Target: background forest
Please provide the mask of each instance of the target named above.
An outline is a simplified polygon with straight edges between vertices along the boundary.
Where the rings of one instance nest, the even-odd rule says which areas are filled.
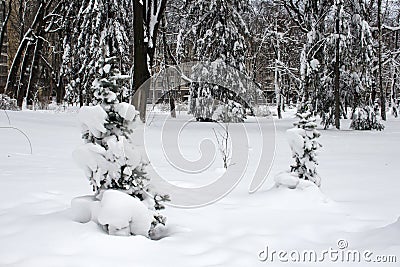
[[[0,10],[2,22],[0,32],[1,63],[0,74],[0,90],[4,107],[9,98],[17,100],[13,108],[46,109],[51,102],[61,105],[89,105],[94,100],[92,87],[98,62],[103,57],[117,57],[120,73],[132,76],[123,85],[118,98],[126,101],[151,76],[171,66],[186,62],[197,61],[214,62],[222,58],[223,63],[238,69],[257,84],[264,100],[276,104],[278,118],[286,105],[294,104],[320,115],[325,126],[334,125],[340,129],[340,118],[352,117],[356,112],[368,113],[373,110],[385,120],[388,108],[397,117],[400,66],[399,56],[400,4],[395,0],[286,0],[264,1],[214,0],[210,1],[188,0],[149,0],[142,4],[140,0],[117,0],[113,1],[93,0],[76,1],[40,0],[2,0]],[[189,83],[191,99],[205,97],[208,88],[198,86],[180,70],[181,77]],[[163,83],[163,91],[170,92],[169,102],[186,100],[176,95],[180,87],[170,88],[170,83]],[[133,102],[141,112],[146,100]],[[196,108],[191,108],[196,117],[206,115],[196,114]],[[206,105],[205,101],[197,101],[202,105]]]

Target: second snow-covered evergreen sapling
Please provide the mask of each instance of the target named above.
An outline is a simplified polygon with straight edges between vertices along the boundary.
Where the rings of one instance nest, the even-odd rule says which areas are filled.
[[[13,99],[8,96],[4,94],[0,94],[0,110],[18,110],[17,101],[16,99]]]
[[[246,117],[243,106],[239,103],[228,99],[226,103],[219,106],[216,110],[213,117],[215,117],[216,121],[227,123],[239,123],[243,122]]]
[[[291,166],[291,172],[296,174],[299,179],[309,180],[319,186],[320,186],[321,182],[320,178],[316,170],[318,164],[317,159],[317,151],[322,145],[317,141],[321,134],[316,129],[317,125],[314,118],[310,112],[298,113],[296,114],[299,119],[299,122],[295,123],[295,128],[287,130],[289,142],[295,162]]]
[[[384,125],[380,122],[378,117],[376,113],[373,108],[369,106],[365,106],[364,108],[357,108],[354,113],[352,118],[352,122],[351,123],[350,128],[356,130],[370,130],[374,129],[379,131],[384,130]]]
[[[120,191],[140,200],[151,210],[156,210],[164,208],[162,202],[168,199],[168,197],[155,194],[154,199],[150,199],[149,195],[145,193],[149,192],[149,179],[145,171],[145,167],[148,163],[142,159],[140,151],[133,146],[132,137],[135,126],[138,122],[138,112],[135,107],[127,103],[118,101],[117,94],[124,79],[129,79],[129,76],[121,75],[119,71],[115,66],[115,58],[109,58],[105,60],[99,60],[96,66],[97,72],[97,76],[92,85],[95,97],[94,106],[86,106],[82,107],[79,114],[79,118],[82,124],[83,139],[86,143],[75,151],[75,157],[85,170],[95,193],[99,196],[106,190],[112,189]],[[149,233],[151,237],[151,231],[159,224],[165,224],[165,218],[158,213],[154,213],[154,221]]]

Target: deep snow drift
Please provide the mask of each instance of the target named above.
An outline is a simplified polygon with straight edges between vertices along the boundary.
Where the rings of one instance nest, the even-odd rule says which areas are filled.
[[[283,120],[276,120],[276,151],[275,160],[266,183],[254,194],[247,194],[248,187],[258,163],[257,159],[261,149],[256,138],[252,136],[253,118],[247,120],[249,139],[249,166],[243,180],[233,192],[215,204],[196,209],[182,209],[169,207],[163,212],[167,217],[167,237],[157,241],[150,240],[142,236],[121,237],[108,235],[93,222],[83,223],[76,222],[71,211],[71,199],[93,193],[83,173],[73,161],[72,152],[81,143],[79,124],[76,113],[24,112],[8,112],[11,123],[29,136],[33,151],[31,156],[28,140],[19,132],[12,129],[0,129],[0,266],[69,266],[252,266],[284,266],[276,258],[272,263],[270,257],[264,262],[258,259],[267,246],[269,250],[314,250],[318,253],[329,248],[338,249],[338,240],[347,241],[349,249],[374,252],[372,257],[379,255],[397,255],[397,263],[376,264],[376,266],[399,266],[400,256],[399,190],[400,186],[398,150],[400,146],[400,120],[390,118],[383,132],[369,131],[361,132],[348,130],[349,121],[343,121],[343,131],[320,129],[323,147],[319,153],[318,173],[321,177],[321,190],[311,185],[299,186],[295,189],[275,185],[274,177],[279,173],[288,169],[292,161],[291,152],[284,133],[296,122],[293,112],[286,113]],[[201,174],[178,176],[176,169],[172,169],[160,153],[149,156],[158,172],[165,175],[174,183],[189,186],[208,183],[223,172],[222,162],[218,155],[209,170]],[[181,133],[180,146],[183,154],[189,158],[197,158],[199,138],[214,138],[212,123],[200,123],[191,126]],[[295,266],[363,266],[363,263],[332,262],[327,261],[314,263],[300,262]],[[8,126],[7,118],[2,110],[0,116],[0,126]],[[264,118],[262,123],[271,123],[271,118]],[[178,114],[178,119],[187,119],[186,115]],[[152,149],[158,149],[157,139]]]

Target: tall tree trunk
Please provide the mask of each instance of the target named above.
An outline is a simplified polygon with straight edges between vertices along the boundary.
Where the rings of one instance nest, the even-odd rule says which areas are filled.
[[[26,96],[26,105],[28,105],[29,96],[27,92],[29,92],[29,90],[27,90],[28,86],[28,81],[29,73],[28,69],[29,63],[32,59],[35,45],[35,43],[28,42],[27,47],[22,58],[22,62],[21,64],[19,76],[17,83],[18,83],[17,88],[16,97],[17,101],[17,105],[21,108],[22,108],[23,101]]]
[[[23,40],[25,32],[25,19],[26,5],[24,5],[24,0],[19,0],[18,18],[19,26],[19,40],[20,42]]]
[[[139,110],[140,114],[140,119],[145,123],[146,113],[146,105],[149,88],[149,83],[144,82],[150,78],[150,74],[148,69],[147,54],[147,43],[144,38],[144,13],[145,11],[141,0],[134,0],[134,66],[134,86],[135,92],[134,96],[132,100],[132,104]]]
[[[274,78],[275,96],[276,94],[277,109],[278,119],[281,119],[282,117],[281,102],[281,93],[279,81],[279,76],[278,63],[280,60],[280,55],[279,38],[280,38],[277,31],[277,22],[275,22],[275,27],[276,47],[276,58],[275,63]]]
[[[30,28],[26,34],[25,36],[20,43],[16,53],[9,71],[7,82],[5,90],[5,94],[9,89],[13,92],[13,96],[16,97],[18,93],[16,88],[17,88],[16,80],[17,78],[18,69],[20,65],[24,55],[24,52],[29,42],[28,40],[28,36],[30,36],[32,30]]]
[[[340,35],[340,19],[339,15],[341,7],[339,5],[336,20],[336,30],[337,38],[336,36],[335,63],[334,68],[335,78],[334,82],[335,103],[335,127],[340,130]]]
[[[26,60],[33,57],[33,49],[36,43],[32,43],[32,38],[37,42],[43,32],[44,18],[44,14],[45,4],[43,1],[39,1],[39,5],[33,20],[29,28],[23,36],[21,40],[9,72],[8,75],[5,91],[11,90],[17,99],[18,106],[22,107],[23,99],[26,93],[26,89],[27,83],[24,79],[24,73],[28,64]],[[17,85],[18,69],[21,69],[19,74],[20,79]],[[25,7],[20,7],[20,14],[25,14],[21,10]],[[50,6],[52,1],[48,1],[47,5]],[[23,21],[25,18],[19,18]]]
[[[147,52],[149,59],[149,64],[151,68],[154,62],[154,58],[156,47],[156,43],[158,32],[159,27],[167,4],[167,0],[146,0],[145,11],[144,16],[147,33],[146,34],[150,43],[149,42],[147,48]]]
[[[39,8],[37,14],[38,20],[37,27],[35,33],[37,37],[35,41],[34,47],[31,51],[29,50],[32,54],[28,54],[31,59],[28,80],[26,90],[27,102],[29,95],[35,95],[38,89],[38,85],[43,66],[41,63],[41,55],[43,48],[43,38],[40,38],[45,35],[44,22],[45,8]],[[34,101],[34,97],[32,97],[32,101]]]
[[[381,110],[381,114],[382,120],[386,120],[386,97],[383,86],[382,67],[383,67],[382,60],[382,23],[381,19],[382,0],[378,0],[378,52],[378,74],[379,86],[380,94]]]
[[[176,118],[175,101],[175,88],[171,88],[170,85],[170,75],[168,71],[166,72],[167,86],[168,93],[170,108],[170,113],[172,118]],[[169,62],[168,57],[168,52],[167,41],[165,32],[166,28],[166,18],[164,17],[162,21],[162,26],[163,30],[162,34],[163,50],[164,58],[164,62],[166,70],[168,69]]]
[[[40,54],[43,47],[43,39],[40,37],[44,36],[44,18],[45,12],[44,3],[42,2],[36,13],[35,33],[30,37],[36,40],[29,42],[24,56],[20,73],[20,78],[18,88],[22,89],[18,91],[17,104],[22,107],[24,96],[26,99],[26,103],[33,104],[34,100],[32,96],[36,93],[39,76],[41,73],[39,69],[40,63]]]
[[[370,104],[372,106],[373,106],[375,102],[376,98],[376,84],[374,81],[373,84],[371,91]],[[374,71],[374,75],[376,78],[376,74]]]
[[[397,105],[396,100],[397,96],[396,87],[397,89],[398,78],[397,67],[395,66],[393,66],[392,82],[391,95],[391,100],[392,110],[396,118],[398,115]],[[397,51],[399,47],[398,43],[399,41],[399,31],[396,31],[395,36],[395,48]],[[398,16],[398,23],[400,18],[400,13]]]
[[[11,12],[12,8],[12,0],[9,0],[8,5],[8,7],[6,7],[6,1],[4,0],[1,1],[3,11],[2,20],[3,18],[2,24],[0,30],[0,53],[1,53],[3,48],[4,38],[7,27]]]

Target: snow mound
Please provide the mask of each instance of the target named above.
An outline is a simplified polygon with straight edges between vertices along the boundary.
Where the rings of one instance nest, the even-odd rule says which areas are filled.
[[[361,242],[369,244],[379,245],[383,246],[394,245],[398,246],[399,242],[400,230],[400,216],[396,221],[383,227],[378,228],[368,231],[361,233],[360,233],[359,237],[361,241]]]
[[[287,172],[282,172],[278,174],[274,177],[276,187],[284,186],[290,189],[295,189],[298,185],[300,181],[300,180],[295,173]]]
[[[98,222],[102,225],[108,227],[109,234],[114,235],[130,235],[131,233],[135,235],[142,235],[147,237],[153,220],[153,216],[146,206],[138,199],[119,191],[113,190],[108,190],[103,193],[101,204],[98,216]]]
[[[312,181],[297,178],[296,176],[289,172],[280,172],[274,178],[275,182],[275,186],[268,190],[264,200],[272,208],[291,210],[295,210],[312,208],[316,206],[323,206],[334,202],[326,196],[315,183],[311,182]]]
[[[85,196],[76,198],[72,200],[71,205],[72,216],[73,220],[82,223],[86,223],[92,221],[100,225],[111,235],[127,236],[132,235],[140,235],[148,237],[154,217],[153,211],[149,210],[145,204],[138,199],[120,191],[114,190],[105,190],[101,196],[101,201],[92,196]]]
[[[94,204],[98,202],[94,196],[84,196],[80,197],[74,198],[71,202],[72,217],[74,221],[82,223],[87,223],[91,221],[92,219],[92,211]]]

